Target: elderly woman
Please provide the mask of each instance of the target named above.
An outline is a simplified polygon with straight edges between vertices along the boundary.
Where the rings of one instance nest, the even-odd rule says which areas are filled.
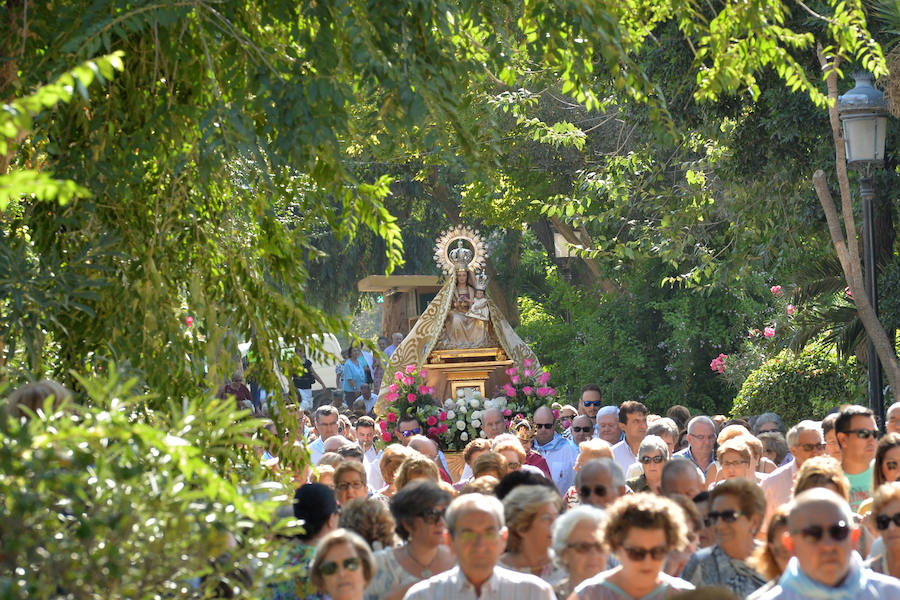
[[[792,554],[783,544],[783,534],[788,531],[787,520],[789,509],[789,504],[784,504],[776,509],[770,518],[766,532],[766,544],[759,545],[747,563],[769,581],[751,595],[747,600],[760,598],[767,592],[775,586],[785,569]]]
[[[763,445],[763,456],[777,465],[783,464],[789,451],[788,445],[784,435],[777,431],[760,434],[758,438]]]
[[[663,599],[673,590],[690,590],[695,587],[688,582],[666,574],[661,567],[671,551],[682,549],[686,542],[686,531],[679,508],[669,499],[648,493],[638,493],[619,498],[609,508],[603,534],[607,549],[616,555],[620,565],[586,580],[576,587],[572,599],[587,600],[617,600],[623,598]]]
[[[556,587],[557,598],[567,598],[578,584],[606,569],[608,555],[603,545],[602,527],[606,514],[600,509],[590,506],[580,506],[569,510],[555,520],[552,527],[552,545],[558,565],[567,573],[567,577],[558,583]]]
[[[647,431],[647,435],[655,435],[661,437],[666,443],[669,449],[669,456],[672,456],[675,452],[680,433],[677,423],[672,419],[668,417],[662,417],[649,424]]]
[[[719,472],[718,476],[720,480],[730,480],[740,478],[755,480],[755,473],[752,467],[752,452],[744,437],[735,437],[721,444],[717,450],[717,459],[719,466]]]
[[[453,485],[455,489],[460,490],[473,479],[472,470],[475,459],[480,455],[491,450],[493,445],[490,439],[478,438],[469,442],[465,447],[463,453],[463,458],[465,465],[458,482]]]
[[[414,451],[400,444],[391,444],[385,448],[379,461],[379,469],[386,486],[378,491],[379,498],[386,501],[395,494],[398,488],[394,485],[396,474],[405,459],[413,455]]]
[[[491,443],[490,450],[503,456],[507,462],[507,472],[519,470],[525,463],[526,455],[525,450],[518,438],[510,434],[501,434],[495,438]]]
[[[451,499],[448,493],[440,489],[435,482],[426,480],[412,482],[398,491],[391,500],[390,509],[397,526],[397,533],[406,543],[401,546],[383,550],[375,554],[376,574],[366,590],[366,600],[400,600],[412,584],[451,568],[455,562],[451,552],[443,543],[445,530],[444,512]]]
[[[310,580],[322,593],[334,600],[362,600],[365,587],[372,578],[375,572],[372,552],[365,541],[356,533],[343,529],[337,529],[322,538],[318,544],[310,568]]]
[[[660,493],[661,478],[663,466],[670,456],[668,444],[661,437],[654,435],[648,435],[642,440],[638,454],[638,459],[643,471],[640,475],[627,481],[628,486],[635,492],[648,491],[655,493]]]
[[[755,538],[765,514],[766,501],[762,490],[754,481],[744,478],[725,480],[710,491],[710,509],[708,517],[716,528],[716,545],[698,551],[685,568],[683,577],[697,586],[719,585],[729,588],[740,597],[745,597],[766,583],[766,579],[746,563],[756,547]]]
[[[498,481],[504,477],[508,470],[506,457],[496,452],[491,451],[482,454],[477,457],[473,464],[473,474],[475,479],[485,476],[494,476]]]
[[[593,438],[579,444],[579,454],[574,465],[574,469],[578,474],[584,464],[593,459],[602,458],[614,459],[611,447],[606,441],[598,438]],[[578,492],[577,486],[573,484],[566,492],[563,497],[564,504],[568,508],[578,506],[581,502]]]
[[[876,489],[872,509],[872,521],[883,542],[884,551],[870,560],[868,566],[877,572],[895,577],[900,576],[900,482],[889,482],[883,484]]]
[[[365,498],[368,496],[367,479],[365,468],[361,463],[351,460],[346,460],[335,467],[333,478],[335,491],[337,500],[342,507],[352,500],[358,498]]]
[[[395,532],[396,526],[395,521],[387,505],[383,502],[374,498],[357,498],[342,505],[339,521],[339,527],[353,531],[363,537],[373,550],[379,550],[393,547],[399,542]]]
[[[498,564],[509,569],[536,575],[555,585],[565,577],[565,573],[553,563],[551,526],[560,512],[561,500],[557,492],[544,486],[534,485],[522,485],[513,489],[503,500],[504,511],[508,532],[506,551],[500,558]]]
[[[432,460],[415,451],[412,455],[404,459],[399,468],[394,479],[394,485],[398,491],[410,482],[419,479],[427,479],[432,481],[436,484],[441,481],[440,475],[436,463]]]

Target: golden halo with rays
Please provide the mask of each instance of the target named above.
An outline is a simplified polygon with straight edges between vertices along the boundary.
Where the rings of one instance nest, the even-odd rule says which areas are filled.
[[[444,232],[436,241],[434,259],[440,269],[449,275],[455,272],[456,266],[451,258],[450,253],[454,245],[460,240],[467,242],[473,251],[473,256],[467,267],[477,272],[485,269],[488,252],[486,242],[478,230],[474,230],[466,226],[457,226]]]

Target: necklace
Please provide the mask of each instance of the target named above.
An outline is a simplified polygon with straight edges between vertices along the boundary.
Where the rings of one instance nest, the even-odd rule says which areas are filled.
[[[411,553],[409,547],[409,543],[405,546],[407,557],[419,566],[421,570],[420,573],[422,578],[426,579],[431,577],[433,573],[430,568],[428,568],[431,563],[434,562],[434,558],[427,565],[422,563],[414,557]]]

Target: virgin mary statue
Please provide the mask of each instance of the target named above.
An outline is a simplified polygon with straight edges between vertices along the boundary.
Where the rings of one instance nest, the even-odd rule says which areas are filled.
[[[487,256],[486,245],[479,234],[466,227],[457,227],[441,235],[436,246],[435,259],[447,275],[443,286],[390,358],[390,363],[385,369],[383,391],[393,380],[394,372],[412,363],[418,367],[424,365],[433,350],[460,350],[486,348],[498,348],[519,367],[523,368],[525,358],[538,364],[536,356],[515,332],[497,306],[485,295],[488,281],[484,271]]]

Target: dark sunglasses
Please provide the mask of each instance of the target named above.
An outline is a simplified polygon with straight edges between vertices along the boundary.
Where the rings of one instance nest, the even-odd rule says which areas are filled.
[[[866,439],[877,436],[877,430],[871,429],[862,428],[860,429],[849,430],[843,433],[856,435],[860,439]]]
[[[730,510],[718,512],[713,511],[708,513],[707,519],[711,524],[715,524],[720,518],[723,522],[730,523],[734,523],[739,517],[744,515],[744,513],[740,511]]]
[[[605,497],[607,494],[607,488],[602,485],[597,485],[592,488],[588,486],[581,486],[579,491],[581,498],[585,498],[589,497],[592,493],[598,497]]]
[[[595,401],[583,401],[584,406],[586,407],[591,406],[595,406],[599,407],[602,406],[602,400],[597,400]]]
[[[432,508],[421,511],[417,516],[421,518],[428,524],[432,525],[436,524],[439,520],[443,519],[445,514],[445,509],[440,510]]]
[[[888,529],[891,521],[893,521],[896,526],[900,527],[900,513],[897,513],[892,516],[886,515],[880,515],[876,516],[875,520],[877,529],[883,531]]]
[[[578,433],[585,433],[593,431],[593,427],[591,426],[580,427],[576,426],[572,426],[571,428],[573,432]]]
[[[338,569],[338,563],[334,561],[330,561],[321,563],[319,569],[323,576],[330,576],[335,574]],[[357,557],[343,559],[342,564],[343,568],[348,571],[356,571],[360,565],[360,559]]]
[[[535,423],[534,426],[537,429],[543,429],[541,428],[549,429],[553,429],[553,428],[555,424],[553,423]]]
[[[898,467],[898,462],[896,461],[888,461],[884,463],[886,467],[890,470],[896,470]]]
[[[826,443],[818,443],[816,444],[799,444],[800,448],[802,448],[805,452],[822,451],[826,449]]]
[[[797,531],[792,531],[791,534],[795,535],[799,534],[812,541],[817,542],[821,541],[826,531],[831,539],[837,542],[845,540],[848,536],[850,532],[850,528],[845,521],[841,520],[836,524],[826,527],[819,525],[812,525]]]
[[[409,437],[412,435],[416,435],[420,433],[420,427],[419,429],[418,427],[413,429],[399,432],[405,437]]]
[[[651,457],[649,456],[645,456],[640,459],[641,463],[646,464],[650,464],[651,462],[655,464],[659,464],[665,461],[664,457],[660,455]]]
[[[664,546],[660,546],[652,548],[636,548],[623,546],[622,548],[630,560],[637,562],[644,561],[648,555],[654,560],[658,561],[663,559],[668,553],[668,549]]]

